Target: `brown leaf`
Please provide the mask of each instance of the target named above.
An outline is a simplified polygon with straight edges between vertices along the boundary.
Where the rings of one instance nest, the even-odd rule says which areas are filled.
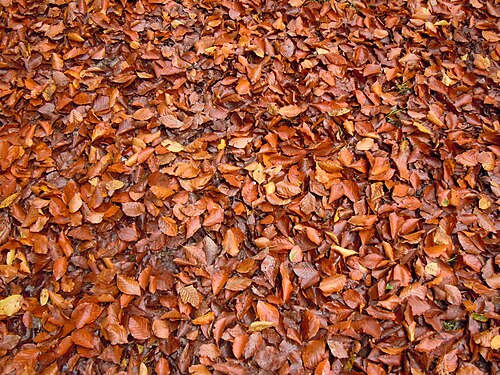
[[[224,251],[230,255],[235,257],[239,253],[240,249],[240,245],[243,240],[243,233],[239,228],[235,227],[236,228],[231,228],[226,231],[222,244]]]
[[[178,129],[184,126],[184,123],[172,115],[166,115],[158,117],[160,121],[166,128],[173,129]]]
[[[131,217],[135,217],[140,216],[145,213],[145,207],[143,203],[137,202],[123,202],[122,205],[123,212],[128,216]]]
[[[141,289],[138,282],[132,278],[127,276],[117,275],[117,286],[120,291],[125,294],[132,295],[141,296]]]
[[[261,321],[266,321],[274,323],[277,327],[278,324],[279,326],[280,316],[278,309],[274,306],[266,302],[261,301],[257,301],[257,315]]]
[[[325,296],[328,296],[334,293],[337,293],[341,291],[345,286],[347,281],[347,277],[344,275],[338,274],[326,278],[322,280],[319,287]]]
[[[179,288],[179,295],[183,303],[189,304],[196,308],[201,303],[201,299],[199,295],[197,290],[191,285],[185,286],[181,285]]]
[[[133,113],[132,118],[136,120],[143,121],[151,119],[154,115],[154,112],[149,108],[142,108],[138,110]]]
[[[321,340],[312,340],[306,344],[302,353],[302,359],[305,367],[311,369],[315,369],[318,364],[326,357],[325,342]]]
[[[281,116],[291,118],[298,116],[300,114],[305,111],[305,108],[300,107],[296,105],[289,105],[283,107],[278,110],[278,112]]]
[[[102,314],[103,308],[95,303],[85,302],[78,305],[73,311],[71,315],[71,318],[75,324],[77,329],[81,328],[93,322]]]
[[[128,326],[130,333],[135,339],[140,340],[145,340],[150,338],[151,334],[148,319],[140,316],[132,316],[129,318],[129,322]]]

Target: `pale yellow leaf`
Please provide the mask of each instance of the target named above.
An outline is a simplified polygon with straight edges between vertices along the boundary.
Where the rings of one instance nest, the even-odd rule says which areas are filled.
[[[500,335],[495,335],[491,341],[491,347],[493,350],[497,350],[500,349]]]
[[[168,140],[165,140],[160,144],[164,147],[169,151],[175,153],[183,151],[184,149],[183,145],[177,142],[170,140],[166,139]]]
[[[337,245],[332,245],[331,248],[341,254],[343,258],[344,258],[357,254],[357,252],[353,250],[348,249]]]
[[[0,315],[9,316],[11,316],[15,314],[21,309],[23,301],[23,297],[19,294],[15,294],[0,300]]]
[[[346,107],[341,107],[343,108],[333,109],[332,109],[327,113],[331,116],[338,117],[336,116],[341,116],[350,112],[351,109]]]
[[[45,288],[41,290],[40,297],[40,304],[41,306],[45,306],[48,302],[49,298],[49,291]]]
[[[248,329],[250,333],[251,332],[259,332],[263,330],[274,326],[274,324],[273,322],[265,321],[255,321],[250,324]]]
[[[255,181],[260,184],[262,184],[266,179],[264,172],[264,167],[259,163],[256,169],[253,171],[252,176]]]

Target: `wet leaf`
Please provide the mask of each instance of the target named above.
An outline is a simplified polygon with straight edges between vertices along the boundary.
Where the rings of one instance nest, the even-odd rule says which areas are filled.
[[[75,324],[78,329],[83,327],[93,322],[102,314],[103,308],[98,305],[94,303],[85,302],[78,305],[73,311],[71,315],[71,319],[73,320]]]

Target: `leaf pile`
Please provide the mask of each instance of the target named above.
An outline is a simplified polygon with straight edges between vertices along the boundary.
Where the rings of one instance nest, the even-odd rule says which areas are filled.
[[[203,0],[45,0],[0,0],[0,367],[3,374],[341,374],[499,374],[500,200],[500,64],[499,9],[494,0],[423,1]]]

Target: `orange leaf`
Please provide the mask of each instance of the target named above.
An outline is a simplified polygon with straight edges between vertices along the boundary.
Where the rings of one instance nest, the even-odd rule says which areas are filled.
[[[242,291],[246,289],[251,285],[252,281],[251,279],[244,277],[231,277],[231,278],[227,280],[225,287],[227,290],[234,291]]]
[[[241,230],[237,227],[230,229],[226,231],[222,244],[224,251],[230,255],[235,257],[239,253],[240,249],[240,245],[243,240],[243,234]]]
[[[337,293],[341,291],[345,286],[347,281],[347,277],[345,275],[337,274],[339,275],[334,275],[326,278],[322,280],[319,287],[325,296],[329,296],[333,293]]]
[[[196,308],[201,303],[201,299],[199,295],[197,290],[191,285],[185,286],[181,285],[179,288],[179,295],[183,303],[189,304]]]
[[[155,336],[162,339],[166,339],[168,338],[170,334],[170,330],[168,325],[166,321],[165,320],[155,319],[152,324],[152,330]]]
[[[128,216],[131,217],[137,217],[145,213],[145,205],[139,202],[123,202],[122,205],[123,212]]]
[[[193,320],[192,319],[192,324],[197,325],[203,325],[208,324],[213,321],[215,317],[215,313],[211,311],[199,317]]]
[[[291,118],[298,116],[300,114],[305,111],[305,108],[302,108],[296,105],[289,105],[279,109],[278,112],[281,116]]]
[[[278,326],[280,319],[280,315],[278,309],[274,306],[266,302],[260,301],[258,301],[257,306],[257,314],[260,320],[263,321],[268,321],[273,323]]]
[[[154,113],[150,108],[142,108],[138,110],[133,113],[132,118],[139,121],[143,121],[151,119],[153,117]]]
[[[140,296],[141,294],[141,289],[139,284],[137,281],[130,277],[119,275],[117,275],[117,286],[120,291],[125,294],[131,295],[135,295]]]
[[[64,276],[67,270],[68,264],[68,260],[64,257],[60,257],[54,261],[53,272],[56,281],[57,280],[58,280]]]
[[[95,303],[89,303],[85,302],[78,305],[73,311],[71,315],[71,318],[75,324],[76,328],[81,328],[88,324],[92,323],[99,317],[103,310],[104,309]]]
[[[131,316],[129,320],[128,328],[132,336],[136,339],[141,340],[145,340],[150,338],[151,334],[148,319],[138,316]]]

